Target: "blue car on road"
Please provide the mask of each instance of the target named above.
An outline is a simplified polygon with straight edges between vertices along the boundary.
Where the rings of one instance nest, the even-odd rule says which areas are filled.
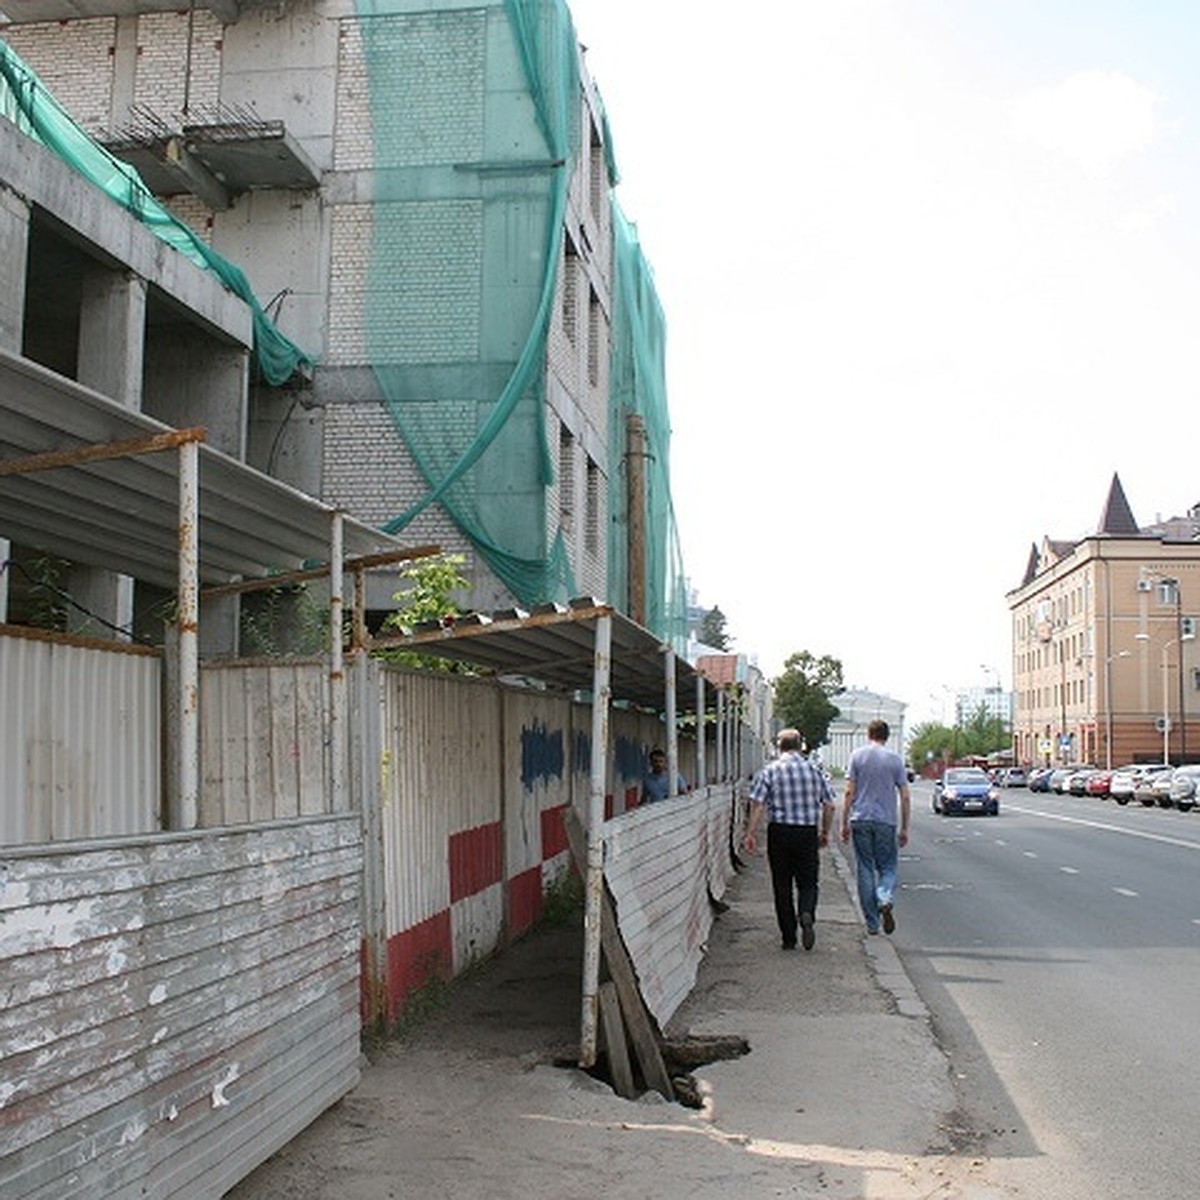
[[[975,813],[994,816],[999,815],[999,792],[985,771],[980,768],[951,768],[946,770],[941,779],[935,781],[932,802],[933,811],[945,815],[963,815]]]

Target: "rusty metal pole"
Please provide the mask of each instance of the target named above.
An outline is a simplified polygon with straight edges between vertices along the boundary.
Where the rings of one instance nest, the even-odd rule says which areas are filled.
[[[668,644],[664,649],[665,718],[667,741],[668,799],[678,795],[679,756],[678,751],[677,695],[676,680],[676,657],[673,649]]]
[[[344,585],[343,565],[344,553],[344,515],[340,512],[333,512],[331,523],[330,579],[330,612],[329,723],[331,810],[335,812],[345,811],[345,723],[346,695],[342,633]]]
[[[585,1068],[595,1065],[597,1055],[602,906],[603,898],[604,816],[607,770],[611,666],[612,616],[604,615],[598,619],[594,637],[594,665],[593,669],[591,774],[587,817],[583,976],[582,987],[580,1065]]]
[[[631,413],[626,418],[627,448],[626,468],[627,488],[627,546],[629,615],[634,622],[644,627],[646,623],[646,459],[644,420],[639,414]]]
[[[198,611],[199,561],[198,542],[199,442],[189,439],[179,446],[179,519],[177,619],[179,634],[178,659],[179,663],[178,764],[178,791],[171,821],[172,829],[190,830],[197,827],[199,802],[199,694]]]

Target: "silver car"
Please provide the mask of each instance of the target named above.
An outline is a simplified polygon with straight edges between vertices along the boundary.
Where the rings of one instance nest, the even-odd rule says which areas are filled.
[[[1186,765],[1177,768],[1172,774],[1169,795],[1170,802],[1181,811],[1189,812],[1197,802],[1197,790],[1200,786],[1200,765]]]

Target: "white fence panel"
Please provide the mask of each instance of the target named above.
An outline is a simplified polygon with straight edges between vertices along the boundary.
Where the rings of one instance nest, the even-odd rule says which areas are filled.
[[[709,895],[719,899],[731,871],[729,827],[733,794],[729,786],[712,786],[672,800],[654,803],[605,822],[605,878],[615,902],[621,934],[635,966],[643,999],[662,1027],[692,990],[713,918]]]
[[[139,647],[100,644],[8,626],[0,630],[0,844],[16,845],[150,832],[160,827],[160,658]]]
[[[329,757],[326,741],[326,696],[328,688],[328,664],[323,660],[298,660],[210,662],[202,664],[200,698],[201,734],[201,772],[200,825],[210,827],[324,814],[330,810]]]
[[[358,1079],[361,836],[357,819],[344,817],[239,829],[17,850],[0,860],[0,973],[6,993],[0,1019],[0,1194],[9,1200],[31,1197],[218,1197],[351,1088]]]

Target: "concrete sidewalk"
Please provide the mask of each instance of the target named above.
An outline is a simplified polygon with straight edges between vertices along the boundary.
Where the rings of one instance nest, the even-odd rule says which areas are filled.
[[[889,938],[866,936],[850,891],[850,870],[840,848],[825,853],[816,947],[812,952],[779,950],[764,857],[755,856],[730,884],[730,910],[717,918],[697,986],[667,1032],[741,1035],[750,1042],[750,1054],[695,1070],[707,1099],[699,1112],[652,1097],[622,1101],[605,1085],[568,1066],[578,1047],[580,930],[542,929],[448,990],[443,1007],[409,1036],[376,1052],[356,1090],[229,1194],[239,1200],[383,1200],[387,1198],[637,1198],[831,1197],[840,1200],[1000,1196],[985,1183],[986,1162],[952,1155],[954,1095],[945,1060]],[[903,906],[897,905],[897,941],[904,937]]]

